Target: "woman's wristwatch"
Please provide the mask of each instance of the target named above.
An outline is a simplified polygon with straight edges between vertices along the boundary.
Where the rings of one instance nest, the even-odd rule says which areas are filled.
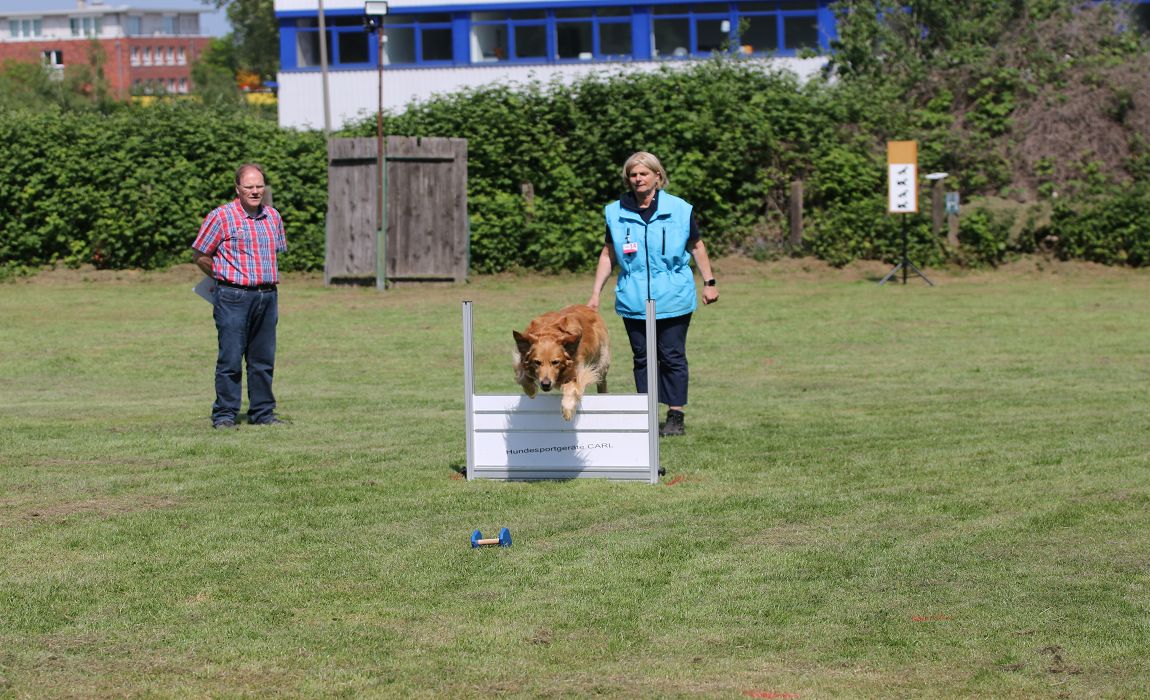
[[[703,285],[706,286],[710,286],[712,287],[717,286],[717,280],[714,278],[709,278],[711,279],[704,280]]]

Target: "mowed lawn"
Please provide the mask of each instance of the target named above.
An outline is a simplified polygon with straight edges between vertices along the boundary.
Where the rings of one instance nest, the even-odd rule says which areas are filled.
[[[282,288],[276,390],[287,426],[218,433],[209,428],[215,343],[210,307],[190,292],[197,276],[190,266],[156,274],[73,271],[0,285],[0,698],[144,697],[1119,698],[1150,696],[1150,273],[1030,261],[986,273],[929,272],[938,286],[874,284],[886,267],[839,270],[797,260],[763,264],[729,258],[716,262],[722,301],[697,313],[689,335],[692,382],[686,437],[662,441],[662,483],[465,481],[461,300],[474,300],[476,384],[481,393],[513,393],[511,333],[542,311],[586,301],[592,276],[482,276],[465,285],[413,285],[393,289],[325,288],[316,277],[289,276]],[[623,324],[605,309],[616,352],[612,390],[633,391]],[[514,547],[472,550],[467,539],[474,528],[492,534],[510,527]]]

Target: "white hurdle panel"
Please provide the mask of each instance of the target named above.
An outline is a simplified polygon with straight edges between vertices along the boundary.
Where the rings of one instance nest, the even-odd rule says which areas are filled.
[[[463,301],[463,312],[467,458],[467,479],[528,480],[594,478],[658,482],[659,458],[657,394],[588,394],[583,397],[572,421],[565,421],[560,413],[561,394],[538,394],[532,399],[523,394],[503,395],[475,395],[474,388],[472,301]],[[647,308],[648,387],[657,387],[654,321],[654,302],[649,300]]]

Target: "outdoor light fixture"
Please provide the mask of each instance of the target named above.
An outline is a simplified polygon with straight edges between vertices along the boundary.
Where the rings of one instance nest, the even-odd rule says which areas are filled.
[[[948,177],[948,173],[944,172],[936,172],[925,175],[925,178],[932,181],[941,180]]]
[[[383,18],[388,14],[388,2],[380,0],[365,0],[364,6],[365,26],[371,31],[375,31],[381,26]]]
[[[383,70],[385,59],[384,49],[386,40],[384,28],[384,21],[389,9],[388,2],[381,0],[364,0],[364,18],[365,30],[377,35],[377,54],[376,58],[378,87],[377,130],[376,174],[377,184],[377,207],[376,278],[376,288],[381,291],[386,288],[386,257],[385,170],[384,166],[385,154],[383,132],[383,120],[384,92]]]

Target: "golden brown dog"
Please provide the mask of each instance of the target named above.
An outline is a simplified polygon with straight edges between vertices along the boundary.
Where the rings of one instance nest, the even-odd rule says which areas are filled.
[[[562,414],[566,420],[571,421],[587,386],[596,382],[598,393],[606,393],[610,356],[607,330],[597,311],[585,305],[572,305],[555,312],[548,312],[531,321],[524,333],[512,331],[518,350],[513,354],[516,380],[528,397],[534,398],[538,387],[547,393],[558,386],[562,392]]]

